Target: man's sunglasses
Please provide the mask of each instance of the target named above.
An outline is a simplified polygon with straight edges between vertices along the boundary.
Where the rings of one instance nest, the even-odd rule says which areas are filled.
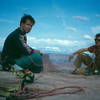
[[[100,39],[95,39],[95,41],[99,41],[100,43]]]

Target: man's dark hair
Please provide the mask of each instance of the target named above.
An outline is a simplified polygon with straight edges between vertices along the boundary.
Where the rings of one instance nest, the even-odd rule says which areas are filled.
[[[34,18],[30,15],[24,14],[25,15],[21,18],[20,22],[20,26],[22,23],[26,23],[27,20],[30,20],[33,24],[34,26],[35,22]]]
[[[100,33],[99,33],[97,34],[96,34],[95,38],[100,37]]]

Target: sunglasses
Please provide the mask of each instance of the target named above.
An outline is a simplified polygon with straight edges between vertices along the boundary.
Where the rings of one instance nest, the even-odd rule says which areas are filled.
[[[99,41],[100,43],[100,39],[95,39],[95,41]]]

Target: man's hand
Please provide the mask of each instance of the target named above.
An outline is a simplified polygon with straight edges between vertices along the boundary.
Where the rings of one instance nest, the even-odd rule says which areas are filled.
[[[34,52],[40,53],[41,55],[45,54],[41,51],[36,49],[34,49]]]

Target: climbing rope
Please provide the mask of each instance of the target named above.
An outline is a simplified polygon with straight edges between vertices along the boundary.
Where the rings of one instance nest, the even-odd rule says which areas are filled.
[[[22,90],[18,91],[15,93],[11,93],[10,96],[15,97],[25,97],[29,99],[32,98],[37,98],[41,97],[50,96],[62,94],[75,94],[83,91],[85,90],[81,87],[77,86],[64,86],[66,87],[56,88],[49,91],[40,91],[36,92],[36,93],[32,91],[32,87],[31,89],[27,88],[27,87]],[[59,92],[59,91],[67,88],[72,89],[76,89],[74,90],[69,91]],[[34,90],[34,89],[33,88],[33,90]]]
[[[8,89],[8,92],[6,88],[7,94],[5,94],[5,93],[1,95],[1,96],[18,98],[22,97],[25,98],[29,99],[34,98],[38,98],[43,97],[56,95],[63,94],[75,94],[81,92],[85,91],[84,90],[82,87],[78,86],[66,86],[64,87],[56,88],[49,91],[45,90],[35,89],[37,88],[33,89],[35,88],[28,88],[26,87],[22,90],[17,89],[19,88],[14,88]],[[67,90],[67,88],[72,90],[68,91],[65,91],[66,88]],[[0,87],[0,89],[3,89],[4,88],[5,91],[5,88],[6,87]],[[64,90],[64,91],[65,92],[61,92],[61,90]],[[76,90],[73,90],[74,89]]]

